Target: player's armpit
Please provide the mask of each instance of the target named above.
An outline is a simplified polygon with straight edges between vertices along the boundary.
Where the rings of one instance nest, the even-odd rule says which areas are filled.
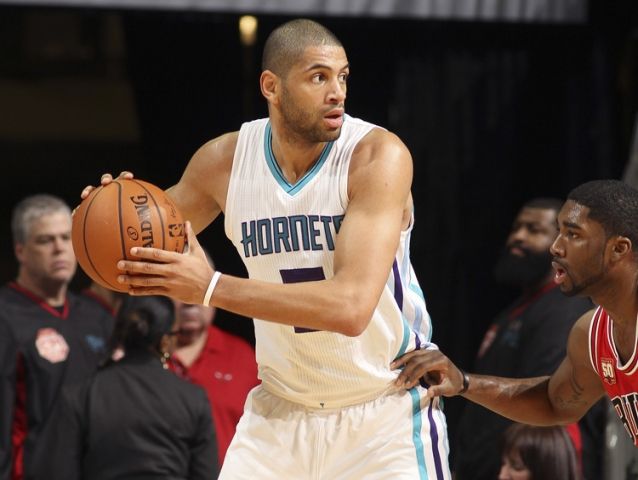
[[[233,158],[239,132],[232,132],[221,136],[209,141],[198,149],[189,162],[179,182],[166,191],[173,200],[185,219],[191,221],[195,233],[199,233],[215,219],[225,209],[225,205]]]

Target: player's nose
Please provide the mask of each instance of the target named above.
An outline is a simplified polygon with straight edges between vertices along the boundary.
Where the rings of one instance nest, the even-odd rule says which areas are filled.
[[[346,98],[346,86],[338,80],[334,80],[336,81],[331,82],[331,88],[329,94],[329,99],[331,103],[343,104]]]
[[[564,255],[564,249],[562,241],[562,235],[559,233],[554,241],[551,245],[549,249],[551,255],[557,257],[563,257]]]

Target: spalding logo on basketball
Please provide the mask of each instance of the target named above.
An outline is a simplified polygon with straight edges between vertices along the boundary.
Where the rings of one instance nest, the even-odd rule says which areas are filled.
[[[82,202],[73,214],[72,237],[73,247],[79,264],[86,274],[97,283],[112,290],[124,292],[128,289],[117,282],[117,276],[123,273],[115,267],[120,259],[134,259],[130,254],[130,250],[133,246],[158,248],[181,253],[184,249],[185,235],[183,218],[165,192],[150,183],[135,179],[118,179],[105,186],[98,187]]]

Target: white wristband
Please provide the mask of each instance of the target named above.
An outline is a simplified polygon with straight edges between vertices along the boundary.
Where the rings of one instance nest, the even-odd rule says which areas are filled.
[[[213,275],[209,284],[203,300],[203,305],[208,307],[211,298],[218,281],[221,276],[221,272],[217,271],[216,270],[214,274]]]

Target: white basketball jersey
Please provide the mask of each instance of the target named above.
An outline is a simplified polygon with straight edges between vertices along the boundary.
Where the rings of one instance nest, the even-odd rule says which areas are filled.
[[[294,186],[288,183],[274,158],[271,146],[271,130],[268,118],[242,124],[234,157],[225,210],[225,231],[245,263],[250,278],[277,283],[286,283],[321,280],[332,277],[335,240],[346,212],[349,163],[355,146],[375,125],[346,116],[339,139],[327,144],[315,165]],[[256,352],[262,386],[270,392],[291,401],[315,408],[334,408],[366,401],[385,391],[396,376],[389,368],[390,362],[407,351],[424,347],[431,337],[431,324],[422,293],[409,260],[409,243],[411,226],[401,236],[399,248],[377,307],[366,330],[357,337],[349,337],[338,333],[306,330],[255,319]],[[381,224],[370,228],[384,228]]]

